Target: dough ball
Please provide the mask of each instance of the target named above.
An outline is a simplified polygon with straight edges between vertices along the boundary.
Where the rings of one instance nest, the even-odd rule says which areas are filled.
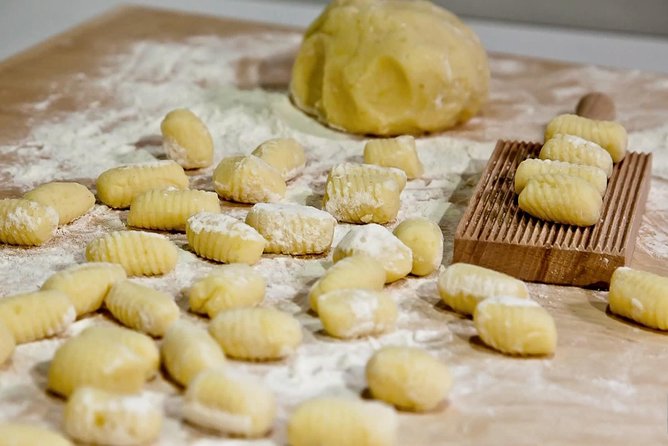
[[[294,101],[298,107],[329,125],[352,133],[381,135],[414,134],[444,130],[466,121],[477,113],[486,100],[490,75],[485,51],[476,35],[453,14],[427,1],[381,0],[335,0],[307,30],[292,71],[291,90]]]

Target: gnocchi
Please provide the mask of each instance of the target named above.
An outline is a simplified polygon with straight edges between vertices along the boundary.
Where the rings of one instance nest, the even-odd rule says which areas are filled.
[[[163,141],[163,147],[168,157],[176,162],[185,169],[194,169],[208,167],[213,163],[213,140],[207,127],[198,116],[188,109],[176,109],[169,112],[160,124]]]
[[[76,318],[76,312],[67,295],[61,291],[49,290],[11,296],[0,299],[0,323],[4,324],[12,334],[16,343],[20,344],[34,341],[57,335],[65,331]]]
[[[480,302],[475,309],[473,320],[480,339],[489,346],[503,353],[511,355],[549,355],[554,353],[556,347],[557,337],[556,327],[553,319],[547,311],[536,302],[530,299],[511,296],[496,295]]]
[[[531,215],[546,221],[579,226],[588,226],[596,224],[600,218],[602,210],[602,198],[598,191],[587,181],[579,177],[558,174],[537,176],[531,179],[519,195],[518,202],[519,208]]]
[[[389,346],[376,351],[367,363],[365,373],[370,392],[373,397],[395,406],[401,409],[411,411],[427,411],[435,409],[440,402],[445,398],[452,385],[452,377],[447,366],[422,349],[413,347]]]
[[[172,271],[176,265],[178,254],[176,245],[163,235],[139,231],[115,231],[107,234],[90,242],[86,248],[86,259],[90,262],[107,262],[120,264],[130,276],[149,275],[160,275]]]
[[[305,206],[294,204],[260,203],[253,206],[247,215],[245,222],[259,232],[267,241],[263,252],[296,255],[320,254],[330,249],[333,238],[336,220],[328,213],[309,206]]]
[[[132,201],[127,219],[128,225],[139,228],[184,231],[186,222],[190,216],[203,211],[215,213],[220,213],[220,205],[217,194],[211,192],[196,190],[163,189],[165,190],[152,190],[139,195]]]
[[[0,322],[0,366],[6,362],[11,356],[15,348],[16,343],[14,337],[13,333],[7,328],[3,322]]]
[[[559,161],[535,159],[527,159],[520,163],[515,173],[514,184],[516,193],[520,194],[530,180],[542,175],[559,174],[579,177],[587,181],[603,196],[607,187],[607,177],[604,171],[597,167],[588,165],[582,165]]]
[[[351,229],[342,239],[336,247],[333,253],[333,261],[337,262],[346,257],[358,254],[363,254],[373,258],[383,265],[386,275],[386,283],[397,281],[410,273],[413,266],[413,257],[411,249],[384,227],[377,224],[369,224]]]
[[[113,263],[97,262],[77,265],[58,272],[49,277],[42,286],[41,290],[58,290],[64,292],[69,298],[73,305],[78,316],[98,310],[101,306],[105,297],[115,282],[126,279],[126,273],[122,266]]]
[[[326,333],[334,337],[345,339],[381,334],[394,328],[398,312],[397,305],[391,297],[383,292],[360,289],[339,289],[318,296],[318,314]]]
[[[586,140],[576,136],[557,134],[545,142],[539,154],[539,158],[545,160],[561,161],[581,165],[587,165],[599,168],[604,172],[608,178],[612,175],[613,165],[613,161],[609,153],[595,143]]]
[[[161,347],[161,353],[164,367],[175,382],[187,387],[194,377],[203,370],[220,367],[226,363],[225,356],[221,348],[206,330],[198,327],[191,323],[181,320],[172,324],[165,334]]]
[[[237,308],[221,312],[212,320],[209,326],[209,332],[221,346],[226,355],[237,359],[263,361],[281,359],[293,353],[302,341],[301,325],[292,315],[272,308]]]
[[[214,187],[219,196],[226,200],[244,203],[275,202],[279,201],[284,197],[287,187],[285,181],[278,170],[254,155],[248,156],[235,156],[224,158],[216,168],[213,174]]]
[[[222,266],[193,285],[189,291],[189,306],[193,312],[205,314],[212,318],[222,311],[233,308],[255,306],[263,301],[266,288],[266,282],[262,276],[246,264],[230,264]]]
[[[153,189],[164,189],[170,187],[178,189],[188,189],[189,181],[182,167],[174,161],[167,160],[126,165],[110,169],[102,173],[98,178],[96,184],[98,198],[103,203],[112,208],[120,209],[129,207],[132,201],[136,196]]]
[[[593,142],[604,148],[611,156],[615,163],[620,161],[625,157],[628,140],[628,136],[624,127],[616,122],[595,120],[584,117],[571,114],[566,114],[558,116],[550,121],[546,127],[545,136],[546,141],[557,134],[561,134],[574,135]]]
[[[412,253],[412,265],[411,274],[418,276],[423,276],[428,275],[437,270],[442,261],[444,240],[442,231],[437,224],[425,218],[411,218],[403,221],[396,227],[393,233],[399,240],[409,247]]]
[[[81,387],[74,391],[66,403],[64,411],[64,430],[71,437],[78,441],[85,443],[114,446],[138,446],[155,441],[159,436],[163,418],[162,410],[141,394],[133,395],[118,394],[101,389],[89,387]]]
[[[87,187],[75,182],[52,182],[41,185],[25,194],[23,198],[43,204],[52,208],[59,214],[59,225],[64,225],[69,223],[82,216],[92,209],[95,203],[95,196],[89,191]]]
[[[398,169],[365,164],[344,163],[334,166],[330,172],[327,179],[323,201],[323,209],[330,213],[340,222],[357,223],[388,223],[396,218],[400,205],[400,196],[406,184],[406,174]]]
[[[529,295],[528,289],[525,283],[508,275],[489,269],[465,263],[454,263],[440,272],[437,285],[440,296],[444,303],[454,310],[465,315],[472,315],[479,302],[491,297],[499,295],[509,295],[527,299]]]
[[[34,425],[19,423],[0,423],[0,445],[5,446],[73,446],[71,442],[59,434],[50,430]]]
[[[186,223],[186,233],[189,244],[197,255],[215,261],[227,263],[239,263],[254,264],[259,261],[267,241],[252,227],[230,216],[223,214],[200,212],[190,217]]]
[[[409,135],[404,135],[395,138],[385,139],[377,139],[368,141],[364,148],[364,162],[368,164],[397,168],[405,172],[408,179],[413,179],[418,178],[423,174],[424,168],[418,156],[414,137]]]
[[[16,245],[38,246],[53,238],[58,225],[59,219],[58,213],[51,207],[26,199],[0,199],[0,243]]]
[[[616,269],[612,276],[608,295],[610,311],[618,315],[632,320],[647,327],[662,330],[668,330],[668,277],[661,276],[653,273],[637,270],[626,267],[621,267]]]
[[[304,149],[297,141],[291,138],[275,138],[264,142],[257,147],[251,154],[256,156],[279,171],[283,179],[287,181],[297,176],[304,169],[306,160]]]
[[[172,297],[165,293],[128,280],[124,280],[115,283],[105,298],[105,305],[116,319],[126,326],[156,337],[162,336],[171,324],[179,318],[180,310]]]

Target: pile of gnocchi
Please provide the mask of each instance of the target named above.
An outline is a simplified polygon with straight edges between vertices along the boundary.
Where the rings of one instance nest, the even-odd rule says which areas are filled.
[[[66,399],[63,426],[68,437],[81,442],[112,445],[141,445],[155,440],[160,433],[164,410],[142,398],[142,387],[162,370],[184,390],[183,418],[190,424],[231,436],[262,437],[272,431],[278,407],[273,394],[261,381],[237,371],[227,358],[243,361],[276,361],[297,353],[302,340],[302,327],[293,315],[262,305],[267,283],[252,267],[264,253],[301,255],[332,253],[334,264],[311,287],[307,301],[328,335],[342,340],[379,335],[394,329],[398,314],[397,304],[384,290],[385,285],[410,275],[427,276],[439,270],[443,255],[443,233],[437,224],[422,218],[403,220],[392,232],[382,225],[396,219],[405,182],[423,174],[413,137],[369,141],[364,150],[364,164],[346,163],[333,166],[327,180],[322,209],[281,202],[289,181],[301,172],[307,160],[302,145],[291,139],[273,139],[262,144],[250,155],[224,158],[212,174],[215,192],[191,190],[184,169],[208,167],[213,163],[213,142],[205,124],[188,109],[171,111],[162,122],[163,145],[170,160],[112,168],[97,179],[97,199],[112,209],[129,209],[127,224],[136,230],[114,231],[88,243],[85,254],[88,263],[72,266],[49,277],[37,292],[0,298],[0,365],[10,358],[16,345],[62,334],[74,320],[104,307],[120,325],[111,323],[88,328],[59,347],[48,368],[47,390]],[[304,402],[290,415],[287,428],[290,445],[394,445],[397,434],[396,410],[422,412],[436,409],[447,395],[452,383],[449,368],[421,348],[391,346],[378,349],[366,363],[366,381],[373,400],[321,397]],[[454,264],[438,272],[438,292],[452,310],[471,316],[482,342],[507,355],[552,355],[556,347],[556,325],[548,312],[530,297],[526,284],[515,278],[474,265]],[[0,243],[34,246],[47,242],[58,228],[87,213],[96,201],[87,187],[74,183],[48,183],[29,192],[23,198],[0,200]],[[210,318],[207,330],[182,318],[173,296],[130,280],[129,276],[165,275],[176,267],[179,248],[166,236],[145,230],[184,231],[190,247],[199,257],[224,264],[191,285],[187,295],[190,311]],[[668,329],[668,319],[651,311],[653,304],[635,292],[659,286],[665,298],[668,293],[668,279],[624,268],[614,274],[610,294],[611,310],[648,325]],[[71,445],[65,436],[36,427],[12,423],[0,425],[0,438],[16,438],[36,444]],[[252,204],[244,222],[221,212],[219,199]],[[336,222],[357,223],[332,250]]]

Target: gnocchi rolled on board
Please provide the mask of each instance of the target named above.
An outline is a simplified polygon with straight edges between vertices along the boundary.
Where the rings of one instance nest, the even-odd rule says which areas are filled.
[[[7,328],[3,322],[0,322],[0,366],[2,366],[12,355],[15,349],[16,344],[13,333]]]
[[[624,127],[617,122],[596,120],[572,114],[565,114],[556,117],[549,122],[546,128],[545,135],[546,141],[558,134],[574,135],[593,142],[604,148],[608,152],[615,163],[621,161],[625,156],[628,143],[628,136]]]
[[[368,141],[365,146],[363,155],[365,163],[387,167],[397,168],[405,172],[408,179],[414,179],[422,176],[424,169],[422,164],[418,156],[414,137],[409,135],[403,135],[395,138],[383,139],[376,139]]]
[[[248,156],[235,156],[224,158],[216,168],[213,174],[214,187],[219,196],[226,200],[244,203],[277,202],[283,198],[286,192],[287,186],[280,172],[263,160],[253,155]]]
[[[52,207],[27,199],[0,199],[0,243],[15,245],[38,246],[53,238],[59,222],[59,215]]]
[[[668,277],[648,272],[625,267],[621,267],[616,269],[611,278],[608,299],[611,312],[634,321],[648,327],[661,330],[668,330]]]
[[[128,225],[139,228],[165,230],[185,231],[186,220],[191,216],[202,211],[220,213],[220,205],[217,193],[199,190],[162,189],[164,190],[152,190],[139,195],[132,201],[127,219]]]
[[[25,423],[9,422],[2,422],[0,425],[0,444],[3,446],[40,446],[44,445],[53,446],[73,446],[73,444],[59,433],[53,431],[42,427]]]
[[[613,160],[609,153],[595,143],[573,135],[556,134],[545,142],[539,154],[539,159],[568,162],[573,164],[594,166],[604,171],[608,178],[612,175],[613,165]]]
[[[398,313],[397,304],[389,295],[381,291],[376,291],[360,289],[339,289],[318,296],[318,314],[326,333],[334,337],[345,339],[381,334],[394,329]]]
[[[84,185],[74,182],[49,182],[41,185],[24,194],[24,198],[53,208],[59,214],[59,225],[64,225],[73,221],[82,216],[92,209],[95,203],[95,196]]]
[[[163,139],[163,147],[168,157],[176,162],[185,169],[196,169],[210,166],[213,161],[213,140],[207,127],[201,119],[189,109],[182,108],[170,111],[161,122],[161,131]]]
[[[604,171],[599,168],[594,166],[577,164],[561,161],[534,159],[527,159],[520,163],[515,173],[514,181],[515,191],[519,195],[531,179],[542,175],[551,174],[561,174],[579,177],[587,181],[603,196],[607,187],[607,177]]]
[[[411,274],[419,276],[424,276],[430,274],[438,269],[442,261],[444,240],[442,231],[438,225],[432,221],[425,218],[411,218],[403,221],[394,229],[393,234],[402,242],[411,249],[412,255],[412,265]]]
[[[274,138],[266,141],[259,145],[251,154],[261,159],[279,171],[283,179],[287,181],[299,175],[305,166],[306,159],[303,146],[298,142],[292,138]]]
[[[20,344],[34,341],[57,335],[65,331],[76,318],[76,311],[66,294],[57,290],[47,290],[10,296],[0,299],[0,323],[4,324],[12,334],[16,343]]]

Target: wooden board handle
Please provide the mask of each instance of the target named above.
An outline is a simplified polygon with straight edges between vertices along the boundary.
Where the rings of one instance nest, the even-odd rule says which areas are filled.
[[[575,113],[580,116],[592,119],[611,121],[615,120],[616,113],[614,101],[606,94],[599,92],[592,92],[583,96],[579,101],[575,109]]]

